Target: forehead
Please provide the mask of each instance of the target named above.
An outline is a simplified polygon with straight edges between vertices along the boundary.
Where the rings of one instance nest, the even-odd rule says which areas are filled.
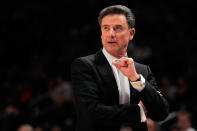
[[[123,14],[109,14],[111,15],[107,15],[102,18],[101,24],[102,26],[107,25],[123,25],[128,26],[128,24],[126,18]]]

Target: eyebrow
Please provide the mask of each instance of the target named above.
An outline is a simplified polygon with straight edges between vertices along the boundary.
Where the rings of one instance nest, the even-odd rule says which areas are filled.
[[[102,25],[102,27],[108,26],[110,25]]]
[[[117,27],[124,27],[121,25],[114,25]]]

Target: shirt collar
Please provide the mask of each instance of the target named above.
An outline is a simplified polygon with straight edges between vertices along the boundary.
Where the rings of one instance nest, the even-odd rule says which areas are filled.
[[[112,63],[115,59],[119,59],[113,56],[109,53],[107,52],[105,48],[103,48],[102,51],[103,53],[110,65],[112,65]],[[127,56],[127,52],[126,55],[124,56]]]

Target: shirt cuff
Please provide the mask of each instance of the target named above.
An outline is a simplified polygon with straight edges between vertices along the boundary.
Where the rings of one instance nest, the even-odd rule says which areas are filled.
[[[138,104],[140,108],[140,112],[141,122],[146,122],[146,116],[142,106],[139,104]]]
[[[140,74],[140,81],[131,82],[130,80],[130,82],[133,87],[140,92],[145,88],[145,81],[144,77]]]

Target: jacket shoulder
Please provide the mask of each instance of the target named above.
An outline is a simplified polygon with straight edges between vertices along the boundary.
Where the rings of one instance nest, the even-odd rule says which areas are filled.
[[[147,65],[137,62],[134,62],[135,68],[142,69],[146,69],[147,67]]]
[[[94,62],[95,58],[95,54],[91,54],[91,55],[80,57],[77,58],[73,60],[71,65],[78,63],[84,63],[92,65]]]

